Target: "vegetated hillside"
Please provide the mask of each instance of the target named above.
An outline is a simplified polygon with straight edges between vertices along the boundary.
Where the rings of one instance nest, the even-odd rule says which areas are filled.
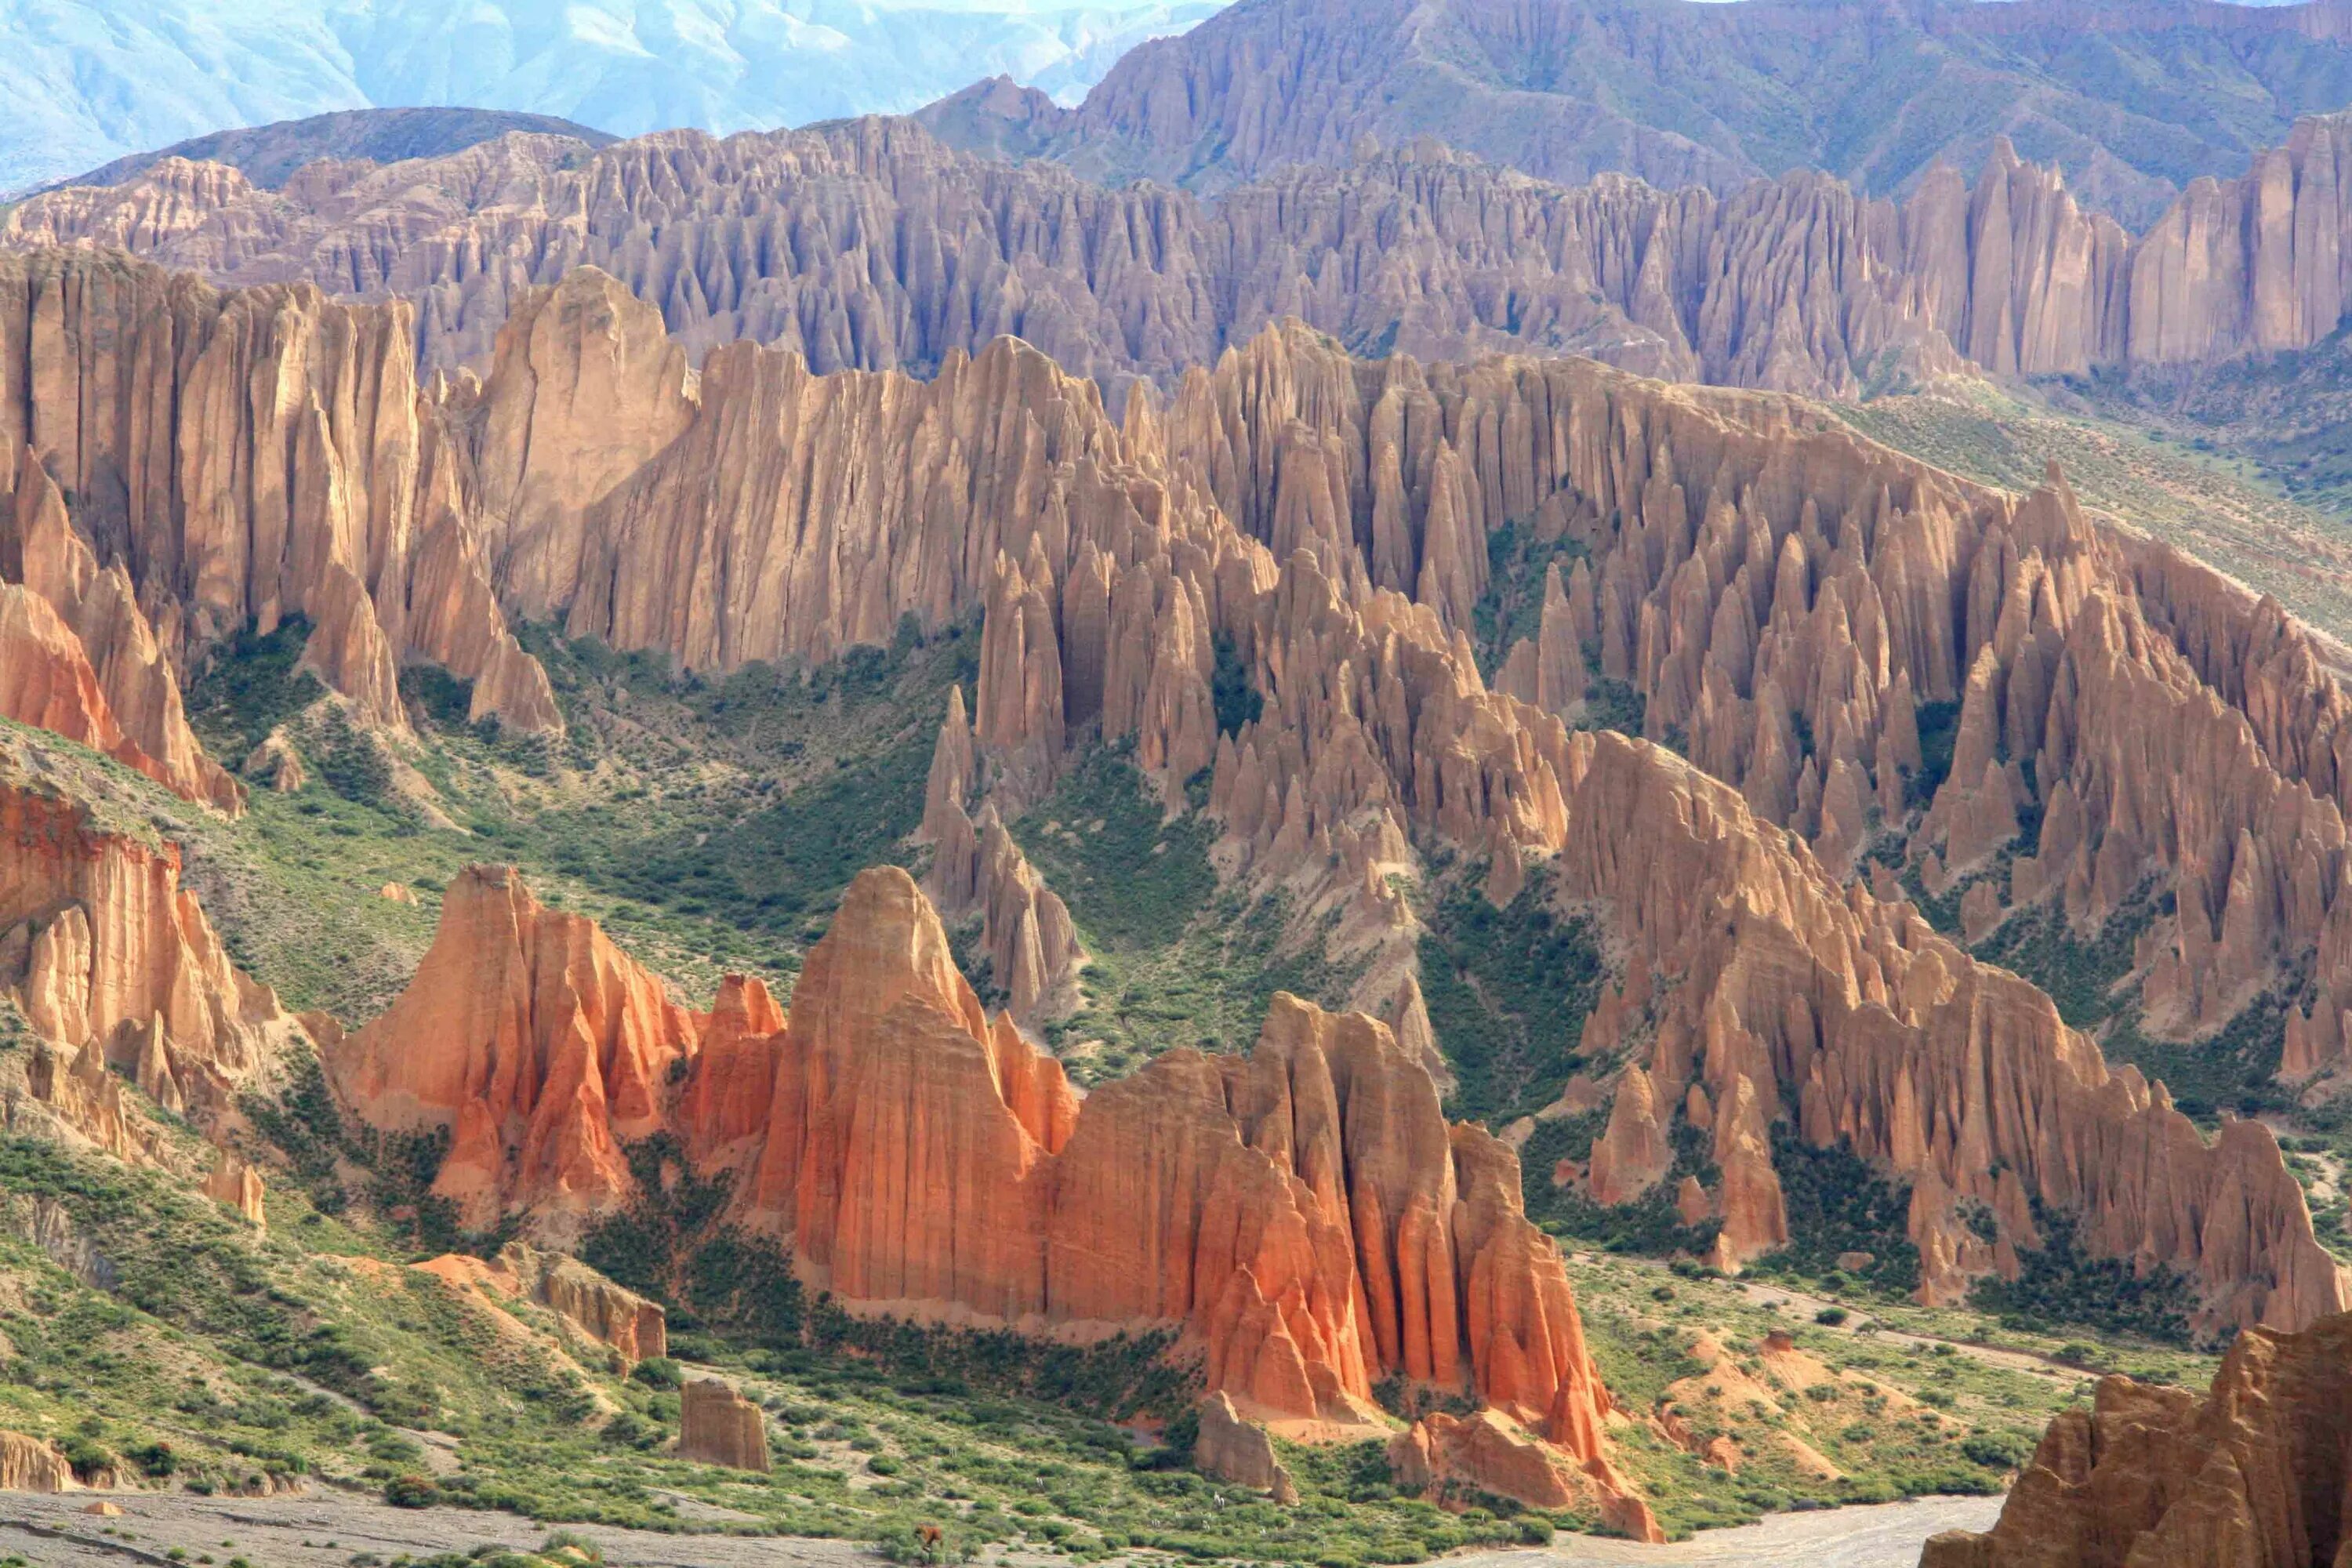
[[[1292,162],[1344,163],[1364,137],[1394,145],[1429,135],[1506,166],[1570,184],[1618,170],[1666,187],[1697,183],[1726,193],[1749,178],[1820,168],[1880,194],[1906,190],[1938,158],[1976,167],[1996,135],[2008,135],[2030,160],[2062,165],[2095,207],[2137,226],[2197,175],[2231,174],[2252,150],[2280,139],[2294,118],[2352,103],[2352,51],[2343,10],[2332,1],[2283,7],[2056,0],[1988,6],[1965,0],[1758,0],[1733,5],[1650,0],[1562,5],[1545,0],[1447,0],[1437,5],[1320,0],[1248,0],[1181,38],[1138,47],[1068,113],[1025,108],[1003,145],[1066,160],[1087,174],[1223,189]],[[998,138],[959,115],[937,122]]]
[[[515,132],[567,138],[593,148],[611,144],[613,135],[553,116],[462,108],[399,108],[346,110],[258,126],[221,131],[157,150],[134,153],[57,183],[67,185],[116,186],[169,158],[230,165],[263,189],[279,189],[298,169],[322,159],[360,160],[379,163],[443,156]]]
[[[56,0],[0,22],[0,192],[42,184],[115,159],[215,132],[348,110],[431,105],[549,115],[627,135],[688,125],[723,134],[849,114],[910,110],[982,75],[1009,71],[1056,95],[1082,92],[1130,43],[1190,26],[1215,10],[1215,0],[1120,0],[1045,10],[1024,5],[786,5],[783,0],[744,0],[719,9],[680,0],[484,0],[454,16],[443,0],[302,0],[261,10],[228,0]]]

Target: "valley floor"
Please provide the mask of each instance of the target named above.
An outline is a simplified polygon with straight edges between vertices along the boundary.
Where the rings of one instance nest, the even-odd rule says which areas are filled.
[[[125,1568],[126,1564],[244,1561],[253,1568],[345,1568],[363,1553],[380,1559],[466,1552],[488,1543],[528,1549],[544,1540],[547,1529],[513,1515],[450,1509],[400,1510],[366,1498],[322,1490],[299,1497],[261,1500],[199,1497],[184,1493],[122,1495],[119,1519],[83,1513],[95,1494],[11,1495],[0,1503],[0,1551],[47,1568]],[[1582,1568],[1586,1565],[1648,1563],[1672,1568],[1912,1568],[1926,1539],[1945,1530],[1989,1528],[2000,1507],[2000,1498],[1927,1498],[1895,1503],[1789,1513],[1661,1548],[1593,1538],[1565,1538],[1552,1550],[1476,1552],[1450,1560],[1467,1568]],[[847,1542],[716,1535],[689,1536],[596,1527],[570,1527],[599,1542],[612,1568],[835,1568],[883,1561],[867,1549]],[[991,1552],[982,1561],[989,1565],[1046,1561]]]

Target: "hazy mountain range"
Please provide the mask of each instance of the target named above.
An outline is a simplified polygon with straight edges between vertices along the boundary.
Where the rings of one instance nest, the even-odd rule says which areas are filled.
[[[859,3],[856,0],[22,0],[0,8],[0,192],[57,179],[131,153],[222,130],[372,106],[451,105],[551,114],[622,135],[688,124],[723,133],[856,113],[909,110],[982,77],[999,73],[1073,100],[1139,40],[1187,27],[1219,9],[1218,0],[1105,0],[1097,5]]]

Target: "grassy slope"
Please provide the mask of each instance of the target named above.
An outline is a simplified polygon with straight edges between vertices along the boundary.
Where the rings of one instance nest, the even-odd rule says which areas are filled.
[[[2259,591],[2273,595],[2296,615],[2338,637],[2352,637],[2352,518],[2329,497],[2315,490],[2290,494],[2252,458],[2210,444],[2203,450],[2116,417],[2118,402],[2012,394],[1973,388],[1966,400],[1953,396],[1897,396],[1830,409],[1865,435],[1963,476],[2021,491],[2042,483],[2047,462],[2056,460],[2085,505],[2107,512],[2194,554]]]

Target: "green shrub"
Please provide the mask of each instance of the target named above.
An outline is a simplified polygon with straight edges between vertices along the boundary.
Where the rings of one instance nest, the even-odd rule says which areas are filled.
[[[632,1372],[633,1380],[653,1389],[676,1390],[682,1386],[682,1373],[678,1362],[667,1357],[650,1357],[639,1363]]]
[[[383,1500],[393,1507],[418,1509],[435,1506],[442,1500],[442,1489],[430,1478],[419,1475],[407,1475],[395,1478],[385,1484]]]

